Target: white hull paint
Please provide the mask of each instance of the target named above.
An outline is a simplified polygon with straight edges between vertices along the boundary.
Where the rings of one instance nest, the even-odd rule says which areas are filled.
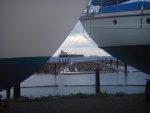
[[[76,23],[90,0],[0,0],[0,91],[4,90],[18,84],[29,77],[47,61],[55,52],[59,48],[63,42],[67,37]]]
[[[150,51],[150,9],[146,9],[148,10],[143,10],[143,12],[140,10],[129,11],[119,12],[108,13],[89,15],[91,16],[81,16],[80,20],[83,26],[88,34],[95,42],[99,47],[103,49],[111,55],[116,58],[135,68],[144,72],[148,74],[150,74],[150,56],[148,52]]]
[[[81,17],[81,22],[83,26],[88,34],[99,46],[100,47],[106,47],[121,46],[125,46],[150,45],[150,22],[148,25],[147,21],[148,17],[150,20],[150,10],[144,10],[143,13],[142,17],[141,15],[141,11],[139,10],[135,10],[137,11],[130,11],[120,12],[101,14],[95,14],[94,17],[89,18],[85,17],[86,16]],[[117,22],[117,24],[112,23],[115,19]],[[141,23],[142,20],[142,25]]]
[[[25,57],[46,56],[52,56],[66,38],[74,26],[81,15],[83,11],[86,7],[88,3],[89,0],[0,0],[0,57],[1,59],[6,58]]]

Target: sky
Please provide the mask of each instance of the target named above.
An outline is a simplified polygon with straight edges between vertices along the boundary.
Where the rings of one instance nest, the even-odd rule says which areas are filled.
[[[80,22],[81,21],[78,21],[74,28],[73,28],[71,32],[63,43],[55,53],[53,56],[57,56],[59,55],[61,50],[65,50],[64,51],[69,53],[70,54],[84,54],[84,56],[109,56],[111,56],[107,53],[102,49],[98,48],[97,44],[94,43],[90,37],[89,39],[89,37],[85,32],[85,30],[83,35],[83,28]],[[86,38],[84,36],[85,34]]]

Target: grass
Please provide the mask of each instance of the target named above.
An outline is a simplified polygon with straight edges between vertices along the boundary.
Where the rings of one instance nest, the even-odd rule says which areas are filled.
[[[2,103],[6,103],[19,102],[28,102],[41,101],[45,101],[49,100],[52,101],[65,99],[80,98],[100,98],[113,97],[117,97],[132,96],[139,96],[144,95],[143,93],[139,94],[126,94],[122,92],[118,92],[115,94],[108,94],[105,92],[106,93],[93,94],[89,94],[81,93],[66,95],[59,95],[51,96],[53,95],[46,96],[42,96],[39,98],[34,98],[31,96],[32,97],[22,96],[16,99],[6,99],[2,100]]]

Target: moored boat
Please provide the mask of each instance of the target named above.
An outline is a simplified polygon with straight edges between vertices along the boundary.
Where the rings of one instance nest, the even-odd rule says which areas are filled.
[[[90,37],[98,44],[99,48],[103,49],[111,55],[120,60],[148,74],[150,74],[150,53],[149,55],[150,47],[150,1],[148,0],[141,1],[137,0],[126,2],[127,0],[122,1],[121,4],[110,4],[108,3],[109,6],[102,7],[101,0],[96,0],[100,4],[96,4],[96,2],[92,2],[95,3],[92,5],[99,5],[101,6],[98,12],[94,13],[95,12],[84,14],[80,19],[81,22],[84,28]],[[105,0],[105,2],[108,1],[109,0]]]
[[[27,78],[31,75],[52,56],[66,38],[78,20],[87,5],[89,0],[0,0],[0,57],[0,91],[4,90],[13,86],[21,82]]]

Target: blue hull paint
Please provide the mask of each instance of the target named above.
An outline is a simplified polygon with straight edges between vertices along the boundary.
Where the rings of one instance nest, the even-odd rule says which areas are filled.
[[[150,74],[150,52],[149,54],[150,50],[150,46],[149,45],[147,46],[128,46],[112,47],[107,47],[103,48],[104,50],[116,58],[124,62],[133,67],[138,69],[139,70],[148,74]]]
[[[29,77],[30,76],[45,63],[47,62],[45,61],[48,61],[50,57],[26,57],[22,58],[12,58],[0,59],[0,91],[2,91],[15,85],[23,81]]]
[[[115,5],[118,3],[119,4],[130,0],[92,0],[91,5],[98,6],[104,6],[102,7],[106,6]]]
[[[138,1],[140,2],[135,2],[123,4],[116,5],[116,4],[112,6],[104,7],[99,9],[99,13],[106,13],[119,12],[124,11],[137,10],[141,10],[141,7],[143,7],[143,9],[150,9],[150,3],[148,2]]]

